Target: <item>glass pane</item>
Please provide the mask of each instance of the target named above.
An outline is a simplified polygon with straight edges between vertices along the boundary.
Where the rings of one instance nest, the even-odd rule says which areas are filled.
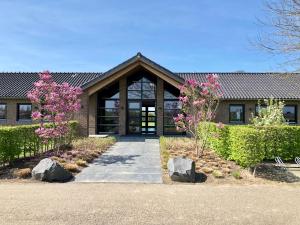
[[[164,112],[164,116],[167,117],[171,117],[172,118],[176,116],[180,113],[180,110],[165,110]]]
[[[117,109],[100,109],[100,116],[119,116],[119,110]]]
[[[142,98],[145,99],[155,99],[155,92],[153,91],[143,91],[143,95]]]
[[[181,109],[181,102],[177,101],[164,101],[164,109]]]
[[[155,127],[156,125],[156,123],[154,122],[148,122],[148,126],[151,127]]]
[[[129,102],[129,109],[140,109],[140,102]]]
[[[99,119],[99,123],[102,124],[118,124],[119,122],[119,117],[100,117]]]
[[[141,83],[139,82],[134,82],[128,86],[128,90],[141,90]]]
[[[230,106],[230,122],[243,122],[244,120],[243,110],[243,106],[239,105],[241,106]]]
[[[148,121],[156,121],[156,117],[148,117]]]
[[[164,117],[164,125],[170,125],[168,126],[172,125],[170,126],[175,126],[175,123],[173,117]]]
[[[104,107],[107,108],[119,108],[120,103],[119,100],[105,100],[104,103]]]
[[[128,99],[141,99],[141,91],[128,91]]]
[[[146,107],[142,107],[142,111],[146,111]]]
[[[129,125],[140,125],[140,118],[130,118],[128,122]]]
[[[17,106],[19,106],[18,113],[19,111],[18,119],[21,120],[30,120],[31,118],[31,112],[32,108],[31,104],[21,104]]]
[[[110,133],[118,133],[118,128],[120,127],[116,126],[104,125],[99,125],[98,128],[99,132]]]
[[[155,112],[148,112],[148,116],[155,116]]]
[[[294,106],[284,106],[283,112],[284,114],[284,116],[287,122],[295,123],[296,121],[296,107]]]
[[[148,78],[144,77],[142,78],[142,82],[151,82]]]
[[[148,107],[148,111],[155,111],[155,107]]]
[[[6,119],[6,104],[0,104],[0,119]]]
[[[164,99],[177,99],[179,98],[170,92],[166,90],[164,92]]]
[[[132,133],[140,133],[140,127],[138,126],[129,126],[129,132]]]
[[[150,83],[146,82],[148,83],[142,83],[143,90],[155,90],[155,84],[154,83]]]
[[[140,111],[138,110],[129,110],[129,116],[130,118],[135,117],[140,117]]]

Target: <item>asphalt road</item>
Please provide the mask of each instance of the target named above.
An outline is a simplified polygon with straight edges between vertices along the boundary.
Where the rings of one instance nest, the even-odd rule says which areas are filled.
[[[214,185],[179,185],[145,184],[78,183],[58,184],[29,183],[0,183],[0,224],[24,224],[79,224],[83,225],[88,224],[197,224],[261,224],[266,225],[271,224],[300,225],[300,186],[276,185],[250,185],[246,186]]]

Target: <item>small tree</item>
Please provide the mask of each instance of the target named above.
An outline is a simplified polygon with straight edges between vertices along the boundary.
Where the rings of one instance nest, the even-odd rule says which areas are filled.
[[[269,99],[270,100],[265,99],[263,105],[262,105],[259,100],[258,105],[258,109],[257,116],[255,116],[252,112],[252,123],[256,126],[264,126],[281,125],[285,125],[286,121],[283,114],[284,102],[279,100]]]
[[[219,104],[219,99],[221,95],[221,88],[218,82],[218,76],[214,74],[207,75],[207,82],[201,83],[197,81],[192,79],[188,80],[184,84],[180,86],[180,95],[179,100],[182,104],[182,108],[181,113],[177,115],[174,119],[177,129],[178,130],[188,132],[192,137],[194,139],[196,150],[197,155],[200,156],[206,146],[207,138],[208,133],[209,135],[209,122],[215,118],[217,108]]]
[[[74,112],[79,111],[81,106],[79,97],[82,93],[81,88],[77,87],[73,87],[66,83],[58,84],[54,82],[51,75],[49,71],[45,71],[39,74],[40,80],[34,83],[34,88],[28,92],[27,96],[34,105],[38,108],[32,112],[32,119],[40,121],[40,127],[35,131],[38,136],[46,142],[50,140],[59,141],[69,133],[69,122],[71,119]],[[45,126],[45,122],[49,123],[51,126]],[[58,149],[61,143],[58,143]]]

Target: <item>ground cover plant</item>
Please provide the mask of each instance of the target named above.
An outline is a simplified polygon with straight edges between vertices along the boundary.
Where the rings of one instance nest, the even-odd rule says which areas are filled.
[[[5,166],[0,169],[0,179],[25,178],[30,178],[33,167],[37,165],[41,159],[46,158],[51,158],[56,161],[66,169],[75,174],[81,171],[84,167],[88,166],[88,163],[92,162],[94,158],[98,157],[110,147],[116,141],[114,137],[109,137],[105,138],[78,138],[73,141],[72,145],[62,147],[59,151],[55,150],[49,150],[33,156],[15,160],[14,164]]]

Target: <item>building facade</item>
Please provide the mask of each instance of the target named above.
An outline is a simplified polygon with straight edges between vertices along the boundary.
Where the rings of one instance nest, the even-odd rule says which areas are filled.
[[[174,124],[173,117],[180,112],[180,104],[178,100],[179,92],[178,87],[188,79],[195,79],[200,82],[204,82],[208,73],[174,73],[138,53],[138,54],[119,65],[104,73],[52,73],[53,78],[57,83],[67,82],[74,86],[79,86],[84,90],[81,98],[82,106],[80,111],[74,115],[74,119],[78,120],[80,125],[80,131],[82,135],[110,133],[122,135],[171,135],[177,133]],[[270,98],[281,99],[285,101],[284,115],[290,124],[298,124],[300,119],[297,113],[300,101],[300,75],[295,73],[290,74],[282,73],[217,73],[224,93],[219,106],[215,122],[222,122],[226,124],[245,124],[249,123],[252,115],[256,113],[258,100]],[[33,88],[33,82],[38,80],[38,73],[0,73],[0,125],[31,124],[31,113],[34,108],[26,98],[26,93]]]

